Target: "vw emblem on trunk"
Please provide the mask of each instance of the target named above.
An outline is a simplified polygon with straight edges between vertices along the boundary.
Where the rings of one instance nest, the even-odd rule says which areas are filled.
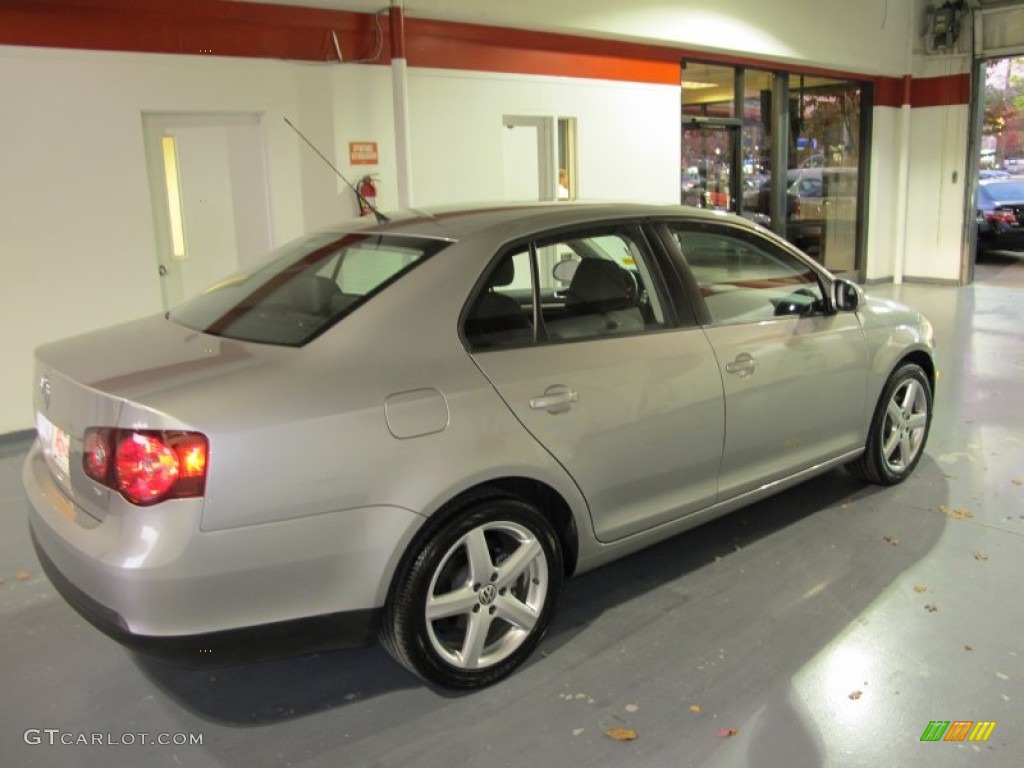
[[[39,381],[39,389],[44,404],[44,408],[48,410],[51,398],[51,384],[48,375],[43,374]]]

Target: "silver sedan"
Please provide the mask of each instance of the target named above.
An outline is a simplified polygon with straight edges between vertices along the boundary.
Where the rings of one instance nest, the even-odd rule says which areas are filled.
[[[192,659],[346,646],[378,636],[396,659],[432,684],[456,688],[483,687],[509,674],[535,650],[550,624],[564,579],[657,542],[840,465],[873,483],[896,484],[920,461],[928,433],[936,375],[931,324],[916,311],[869,298],[778,238],[742,219],[679,207],[550,204],[420,211],[307,236],[280,249],[260,268],[232,276],[168,313],[50,344],[37,349],[35,403],[38,439],[23,468],[33,537],[42,566],[64,597],[95,625],[131,646]]]

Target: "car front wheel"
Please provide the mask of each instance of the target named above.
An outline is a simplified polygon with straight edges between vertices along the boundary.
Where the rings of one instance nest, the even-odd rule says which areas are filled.
[[[877,484],[892,485],[902,482],[912,471],[922,456],[930,427],[932,412],[932,393],[929,379],[921,367],[912,363],[906,363],[896,370],[887,382],[875,410],[864,452],[860,458],[851,463],[850,470],[858,477]]]
[[[398,573],[387,604],[381,638],[386,648],[399,662],[429,682],[448,688],[470,689],[486,686],[510,674],[532,654],[549,626],[563,581],[563,562],[558,540],[548,520],[532,505],[517,498],[493,497],[476,500],[458,511],[408,557]]]

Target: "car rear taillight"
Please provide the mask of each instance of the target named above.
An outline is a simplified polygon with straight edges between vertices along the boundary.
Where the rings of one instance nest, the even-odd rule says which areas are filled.
[[[1014,225],[1018,222],[1015,214],[1012,210],[1004,210],[996,209],[986,214],[986,219],[991,223],[1001,223]]]
[[[93,427],[86,430],[83,448],[83,468],[86,475],[105,486],[117,491],[130,502],[137,505],[151,505],[167,499],[201,497],[204,493],[207,470],[208,440],[201,432],[138,430]]]

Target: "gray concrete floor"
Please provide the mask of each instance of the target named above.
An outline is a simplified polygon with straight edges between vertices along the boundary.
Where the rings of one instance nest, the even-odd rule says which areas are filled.
[[[873,289],[923,309],[936,324],[942,371],[928,451],[912,479],[892,490],[864,486],[839,471],[569,583],[551,635],[528,666],[496,688],[454,697],[424,687],[376,648],[221,669],[180,669],[135,657],[93,630],[57,597],[38,567],[28,541],[19,475],[26,442],[0,445],[0,763],[4,766],[531,766],[940,766],[1024,764],[1024,467],[1021,383],[1024,378],[1024,261],[1004,255],[979,266],[976,285],[965,288],[911,285]],[[996,721],[986,743],[923,743],[919,740],[931,720]],[[140,734],[200,734],[197,746],[143,746]],[[26,729],[57,729],[53,743],[27,744]],[[605,734],[609,728],[633,729],[637,739],[619,743]],[[61,745],[94,734],[122,744]]]

